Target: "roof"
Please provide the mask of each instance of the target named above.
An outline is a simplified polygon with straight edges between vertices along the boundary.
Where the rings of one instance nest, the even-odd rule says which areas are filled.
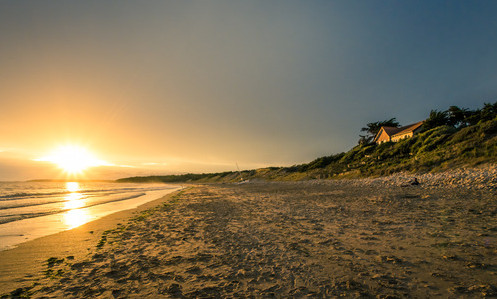
[[[394,137],[393,136],[406,134],[414,131],[420,127],[424,122],[425,121],[421,121],[410,125],[399,128],[396,128],[399,130],[395,133],[392,134],[395,134],[390,136]]]
[[[392,127],[382,127],[386,133],[390,136],[392,136],[392,135],[397,133],[402,128]],[[381,127],[380,130],[381,132]]]
[[[421,121],[416,123],[401,127],[391,127],[385,126],[381,127],[379,131],[375,137],[374,140],[375,142],[378,138],[382,130],[383,129],[388,136],[393,137],[393,136],[406,134],[410,132],[412,132],[419,128],[424,122],[425,121]]]

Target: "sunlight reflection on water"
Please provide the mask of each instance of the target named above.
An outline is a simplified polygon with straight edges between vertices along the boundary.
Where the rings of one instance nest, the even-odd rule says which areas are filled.
[[[66,196],[65,207],[65,209],[76,209],[80,208],[84,206],[84,200],[80,199],[83,197],[82,194],[76,193],[71,193]]]
[[[85,202],[83,198],[82,200],[83,195],[76,192],[80,190],[79,183],[75,182],[66,182],[66,189],[71,192],[66,196],[65,209],[71,210],[64,214],[64,222],[68,227],[70,229],[77,227],[89,221],[90,216],[86,210],[80,209],[85,206]]]
[[[66,189],[71,192],[75,192],[80,190],[80,187],[78,182],[66,182]]]

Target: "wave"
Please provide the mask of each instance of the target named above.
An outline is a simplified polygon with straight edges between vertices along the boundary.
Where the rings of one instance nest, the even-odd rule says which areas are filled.
[[[136,194],[121,197],[104,200],[86,205],[82,207],[75,209],[61,209],[43,212],[36,212],[36,211],[25,213],[10,215],[4,215],[0,216],[0,224],[4,224],[10,222],[31,218],[61,213],[67,212],[71,210],[77,210],[86,208],[100,205],[113,202],[117,202],[134,198],[146,195],[146,193],[134,193]],[[24,207],[29,207],[28,205]]]
[[[6,201],[1,202],[0,211],[8,209],[28,207],[35,206],[40,206],[50,204],[65,202],[68,200],[66,197],[57,197],[53,196],[42,200],[39,199],[41,198],[33,197],[22,198],[25,200],[19,200],[21,199],[16,200]],[[85,196],[81,193],[81,197],[78,197],[77,200],[85,200],[91,196]],[[104,196],[109,194],[101,194]],[[31,199],[31,201],[28,200]]]
[[[164,187],[141,188],[137,187],[133,188],[129,187],[127,188],[122,188],[100,189],[92,189],[73,191],[63,190],[65,191],[47,192],[22,192],[4,195],[0,195],[0,201],[15,200],[23,199],[31,197],[35,198],[52,196],[61,195],[66,195],[72,193],[79,193],[79,194],[103,192],[128,192],[140,190],[141,191],[150,191],[164,189]]]

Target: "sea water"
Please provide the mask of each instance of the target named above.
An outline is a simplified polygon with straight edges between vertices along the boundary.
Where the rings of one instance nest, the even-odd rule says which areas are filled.
[[[4,250],[26,241],[76,227],[115,212],[133,208],[179,189],[179,186],[162,184],[142,184],[99,182],[0,182],[0,250]]]

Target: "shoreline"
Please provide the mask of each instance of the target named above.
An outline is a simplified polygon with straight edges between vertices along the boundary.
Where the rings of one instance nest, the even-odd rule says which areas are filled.
[[[181,191],[177,190],[158,198],[147,202],[134,208],[118,211],[71,229],[63,231],[18,244],[13,248],[0,251],[0,295],[6,292],[22,287],[26,287],[31,285],[42,277],[42,271],[49,258],[54,257],[63,257],[76,260],[81,259],[92,252],[105,231],[116,228],[119,224],[127,221],[131,218],[144,211],[159,205],[170,200],[174,195]]]
[[[32,241],[31,246],[11,255],[22,254],[27,270],[16,264],[10,271],[24,271],[7,283],[0,281],[0,294],[17,290],[18,294],[32,294],[36,297],[197,297],[312,297],[363,296],[426,297],[497,296],[497,287],[494,282],[497,275],[497,205],[495,189],[481,181],[473,182],[474,171],[454,170],[452,174],[428,174],[420,178],[421,186],[402,186],[412,176],[399,174],[383,178],[294,181],[253,181],[246,184],[199,184],[159,199],[134,209],[113,214],[75,229]],[[480,169],[477,173],[484,173],[492,180],[493,166]],[[451,183],[455,176],[459,176],[463,183]],[[30,252],[35,246],[39,247],[43,254]],[[58,243],[64,244],[66,248],[56,248]],[[0,266],[4,257],[0,251]],[[67,244],[60,240],[71,240]]]
[[[494,193],[468,189],[384,187],[380,185],[335,184],[308,182],[255,182],[239,185],[232,184],[200,185],[182,191],[170,199],[169,204],[144,207],[140,212],[123,215],[110,231],[100,230],[102,238],[89,239],[89,253],[69,258],[72,250],[51,256],[52,263],[47,263],[47,256],[39,262],[46,275],[39,275],[38,285],[22,289],[22,282],[5,291],[17,290],[15,294],[39,297],[105,298],[210,297],[401,297],[440,298],[497,296],[495,281],[497,274],[497,204]]]
[[[25,242],[77,227],[89,222],[94,221],[113,213],[134,208],[164,196],[182,188],[171,184],[169,188],[161,190],[148,191],[138,196],[75,209],[71,209],[63,212],[42,216],[24,219],[16,221],[0,224],[0,252],[4,250],[10,249]]]

